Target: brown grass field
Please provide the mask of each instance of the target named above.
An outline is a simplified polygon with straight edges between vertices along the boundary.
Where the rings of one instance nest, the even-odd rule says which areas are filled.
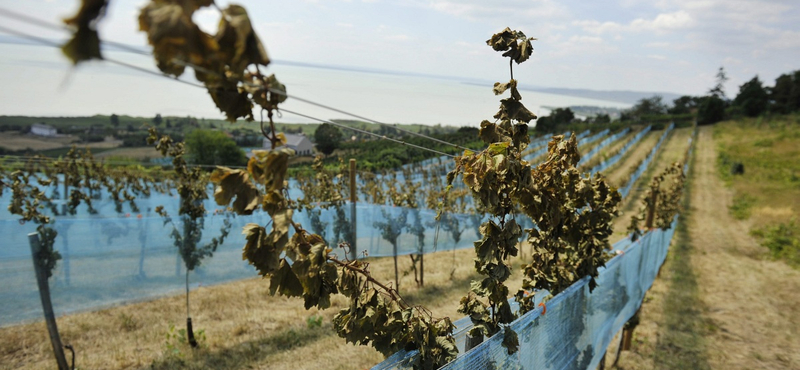
[[[24,150],[29,148],[36,151],[55,149],[69,146],[76,138],[69,136],[65,137],[49,138],[41,137],[29,134],[20,134],[16,132],[4,132],[0,134],[0,146],[9,150]]]
[[[122,140],[109,140],[101,142],[91,143],[79,143],[79,139],[71,135],[60,137],[49,138],[45,137],[37,136],[30,134],[20,134],[16,132],[0,132],[0,146],[8,150],[23,150],[30,149],[34,151],[39,151],[70,147],[71,145],[75,145],[81,148],[87,147],[92,148],[115,148],[122,144]]]
[[[800,369],[800,290],[800,272],[779,260],[773,260],[748,232],[750,228],[770,223],[788,213],[797,217],[800,190],[777,200],[759,201],[748,220],[735,220],[728,210],[736,194],[747,191],[764,192],[769,183],[757,180],[728,185],[720,178],[717,164],[718,146],[739,137],[733,123],[722,123],[723,132],[714,135],[714,127],[701,128],[695,152],[684,212],[666,263],[643,304],[632,350],[623,352],[618,362],[621,369]],[[203,329],[205,337],[199,350],[192,350],[168,336],[171,324],[181,329],[185,324],[184,295],[180,295],[57,318],[63,341],[76,347],[78,368],[91,369],[365,369],[382,360],[382,356],[370,348],[347,344],[331,330],[331,318],[344,303],[342,297],[333,298],[333,307],[324,311],[305,311],[300,300],[269,296],[267,282],[256,278],[192,290],[192,314],[196,332]],[[459,299],[468,291],[470,281],[476,277],[472,264],[473,250],[426,254],[426,288],[416,288],[411,274],[401,279],[401,291],[413,304],[424,304],[437,316],[462,317],[456,311]],[[53,368],[52,353],[43,321],[0,329],[0,369],[34,369]],[[656,172],[683,156],[691,129],[678,129],[665,141],[654,163],[640,182],[645,185]],[[652,148],[661,131],[648,134],[609,174],[609,179],[622,178]],[[615,226],[615,230],[626,229],[634,205],[637,209],[643,185],[637,185]],[[392,258],[372,259],[372,270],[379,280],[393,280]],[[787,143],[780,142],[771,149],[785,155],[795,155],[800,139],[791,137]],[[510,281],[514,292],[521,282],[518,269],[523,260],[518,257]],[[607,359],[608,367],[613,362],[616,343],[612,343]],[[322,317],[321,328],[308,323],[316,314]],[[402,271],[411,266],[407,257],[400,257]]]

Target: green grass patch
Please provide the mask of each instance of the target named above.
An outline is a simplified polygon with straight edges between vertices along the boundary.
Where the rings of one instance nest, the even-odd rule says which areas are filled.
[[[775,141],[773,139],[765,138],[761,138],[763,139],[756,140],[753,144],[753,146],[758,147],[771,147],[774,145]]]
[[[756,202],[756,198],[746,194],[742,194],[734,197],[733,202],[729,208],[730,213],[735,219],[740,220],[744,220],[748,219],[751,215],[752,208]]]
[[[786,223],[781,223],[751,230],[751,234],[760,239],[761,245],[769,249],[772,258],[777,259],[784,260],[790,265],[796,268],[800,267],[800,228],[794,219]]]

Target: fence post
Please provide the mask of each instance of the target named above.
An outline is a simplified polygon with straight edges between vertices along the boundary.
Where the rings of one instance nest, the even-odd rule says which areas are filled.
[[[645,226],[646,229],[649,230],[653,228],[656,210],[656,205],[658,198],[658,191],[653,191],[651,198],[651,207],[648,207],[648,212],[646,217]]]
[[[65,231],[62,236],[62,239],[64,247],[63,259],[64,275],[66,285],[70,285],[71,276],[70,265],[70,259],[68,239]],[[64,178],[64,204],[62,204],[62,215],[67,215],[67,206],[70,198],[68,192],[68,182],[69,178],[67,173],[65,171]]]
[[[632,338],[633,332],[638,325],[640,320],[641,305],[635,313],[624,326],[622,342],[622,350],[630,350],[632,343]],[[656,210],[659,191],[653,191],[651,197],[650,207],[648,207],[645,224],[645,227],[648,231],[653,228],[654,224]]]
[[[39,256],[41,249],[40,241],[37,233],[29,233],[28,237],[31,250],[34,268],[43,309],[46,324],[58,367],[61,370],[69,370],[62,344],[58,331],[51,300],[47,275],[40,263]]]
[[[352,157],[349,162],[350,176],[350,191],[351,213],[351,225],[352,229],[351,231],[352,237],[350,241],[350,260],[356,260],[357,256],[357,244],[356,246],[357,234],[356,209],[357,194],[356,191],[357,188],[356,183],[356,160]]]

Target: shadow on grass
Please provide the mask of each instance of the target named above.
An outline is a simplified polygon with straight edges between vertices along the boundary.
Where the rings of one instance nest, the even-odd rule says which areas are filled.
[[[331,335],[335,335],[329,323],[319,328],[297,327],[288,328],[271,334],[260,339],[242,343],[212,352],[205,349],[192,350],[187,346],[181,346],[180,352],[168,352],[161,358],[154,361],[147,369],[249,369],[258,364],[262,364],[267,356],[284,351],[288,351],[294,348],[304,346]],[[191,354],[186,352],[197,351]]]
[[[664,266],[669,278],[663,304],[663,320],[654,353],[654,367],[658,369],[710,369],[707,359],[705,336],[710,328],[708,320],[703,315],[705,308],[699,297],[697,278],[691,263],[691,257],[694,250],[686,224],[693,222],[689,201],[692,187],[692,175],[697,161],[693,158],[683,203],[683,211],[676,232],[675,244],[670,250],[667,262]]]
[[[179,353],[167,353],[145,368],[156,370],[181,369],[245,369],[258,368],[265,365],[268,357],[281,352],[291,351],[296,348],[307,346],[317,341],[328,337],[337,335],[330,323],[325,323],[320,327],[295,326],[271,333],[261,338],[213,351],[201,349],[193,353],[187,353],[193,351],[187,346],[182,346]],[[449,285],[430,285],[403,294],[404,298],[410,303],[423,303],[430,307],[447,300],[453,299],[446,294],[454,290],[466,292],[466,289],[461,290],[456,287],[468,287],[470,282],[475,278],[474,273],[462,278],[451,280]]]

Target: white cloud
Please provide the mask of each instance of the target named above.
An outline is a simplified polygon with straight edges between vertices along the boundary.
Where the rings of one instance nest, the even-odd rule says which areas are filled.
[[[394,35],[390,35],[385,37],[386,40],[395,41],[405,41],[409,39],[409,38],[407,35],[403,34],[398,34]]]
[[[528,23],[533,19],[543,19],[562,18],[569,15],[568,9],[559,2],[551,0],[514,0],[499,2],[480,0],[432,0],[428,1],[414,0],[408,0],[412,3],[454,16],[472,20],[502,21],[508,24]]]
[[[658,48],[666,48],[671,46],[671,43],[667,42],[652,42],[644,44],[645,47]]]
[[[695,22],[691,15],[685,11],[681,10],[673,13],[665,13],[659,14],[654,20],[638,19],[631,22],[630,27],[633,31],[644,30],[653,30],[657,32],[663,32],[689,28],[693,26]]]
[[[605,22],[601,22],[594,20],[589,20],[573,21],[572,24],[581,28],[588,33],[599,34],[630,32],[653,31],[660,33],[690,28],[696,23],[690,14],[684,11],[678,11],[671,13],[662,13],[651,19],[638,18],[627,24],[623,24],[609,21]]]
[[[595,34],[614,33],[622,31],[625,27],[619,23],[607,21],[608,22],[601,22],[594,20],[583,20],[581,21],[574,21],[571,23],[575,26],[581,27],[584,31]]]

